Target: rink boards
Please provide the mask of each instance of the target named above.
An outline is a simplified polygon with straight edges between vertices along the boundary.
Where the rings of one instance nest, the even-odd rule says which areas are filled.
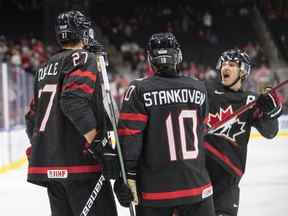
[[[25,128],[20,126],[9,131],[0,131],[0,174],[8,171],[12,169],[16,169],[22,166],[26,162],[25,153],[27,146],[29,146],[29,141],[25,133]],[[279,118],[279,127],[280,129],[278,133],[277,138],[283,139],[288,141],[288,115]],[[255,141],[259,140],[264,139],[253,127],[250,138],[250,141]],[[276,137],[270,141],[276,140]]]

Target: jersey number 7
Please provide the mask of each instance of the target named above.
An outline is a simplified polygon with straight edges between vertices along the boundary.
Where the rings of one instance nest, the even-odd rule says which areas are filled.
[[[198,120],[197,119],[197,114],[196,110],[182,110],[178,116],[179,131],[180,135],[180,140],[182,152],[183,159],[196,159],[198,156],[199,151],[198,146],[197,125]],[[165,122],[166,124],[166,128],[168,137],[168,141],[171,161],[173,161],[177,160],[174,133],[172,119],[171,113],[169,113],[168,117],[167,117]],[[193,140],[192,141],[194,146],[194,150],[187,150],[187,143],[184,120],[185,118],[192,119],[192,131],[189,132],[193,134],[193,136],[192,134]]]
[[[42,119],[39,131],[44,131],[50,114],[53,103],[53,100],[56,94],[57,86],[56,84],[46,84],[43,88],[39,90],[38,97],[39,98],[41,97],[43,92],[46,92],[51,93],[50,96],[49,102],[45,112],[43,120]]]

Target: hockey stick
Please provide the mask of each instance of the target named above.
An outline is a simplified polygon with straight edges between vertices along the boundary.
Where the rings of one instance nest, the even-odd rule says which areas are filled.
[[[82,211],[81,212],[80,216],[87,216],[97,197],[99,193],[103,186],[104,181],[106,180],[103,174],[102,173],[98,180],[85,205]]]
[[[220,121],[217,122],[209,128],[209,132],[218,130],[218,129],[222,127],[226,124],[229,124],[231,120],[232,121],[233,121],[239,116],[243,113],[250,109],[256,105],[256,100],[253,101],[243,106],[237,110],[232,114],[224,118]],[[285,85],[288,84],[288,80],[285,80],[283,81],[271,89],[270,91],[266,92],[266,94],[273,92],[281,88]],[[207,121],[208,120],[204,121],[207,122]]]
[[[103,174],[101,174],[91,193],[87,201],[80,214],[80,216],[87,216],[97,197],[102,188],[105,181],[107,180]],[[88,152],[90,152],[90,153],[95,160],[99,160],[100,157],[98,157],[89,149],[88,148]],[[108,178],[108,181],[110,184],[109,180]],[[105,156],[105,153],[104,152],[104,156]],[[107,155],[109,155],[110,154],[106,154]]]
[[[128,183],[127,180],[122,153],[122,152],[117,131],[117,123],[114,105],[112,99],[108,78],[106,68],[104,57],[101,55],[97,55],[97,60],[98,66],[100,69],[104,85],[104,88],[107,100],[109,106],[109,110],[111,115],[111,121],[114,133],[116,145],[116,147],[119,159],[121,171],[122,178],[124,183],[126,184]],[[133,216],[135,215],[132,203],[131,202],[129,207],[130,213],[130,215]]]

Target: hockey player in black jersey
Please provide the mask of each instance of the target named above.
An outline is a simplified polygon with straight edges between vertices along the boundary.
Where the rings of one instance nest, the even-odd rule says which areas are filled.
[[[230,123],[210,132],[205,138],[205,147],[207,154],[206,165],[212,182],[214,194],[213,196],[216,213],[217,216],[236,216],[239,204],[239,182],[243,174],[244,174],[247,154],[247,146],[249,139],[251,127],[255,127],[264,137],[269,138],[275,137],[278,131],[278,123],[277,118],[281,115],[282,106],[278,98],[276,93],[263,94],[259,96],[255,93],[242,90],[242,84],[249,74],[251,69],[251,65],[248,54],[236,49],[226,51],[221,55],[218,61],[217,68],[220,80],[206,82],[208,94],[209,107],[208,126],[212,127],[217,122],[231,114],[242,106],[254,100],[257,100],[256,106],[241,115]]]
[[[56,26],[56,34],[58,41],[62,47],[62,51],[51,57],[45,64],[41,65],[35,76],[34,87],[34,98],[29,111],[26,116],[27,132],[32,148],[29,157],[28,178],[29,182],[47,187],[51,210],[53,216],[110,216],[117,215],[113,194],[109,181],[104,180],[108,177],[103,174],[103,161],[101,156],[106,135],[106,124],[107,116],[104,110],[100,80],[96,65],[96,55],[84,49],[87,41],[87,30],[92,26],[88,18],[78,11],[69,11],[58,15]]]
[[[206,89],[203,82],[190,78],[180,76],[177,70],[177,66],[182,60],[181,50],[175,36],[171,33],[160,33],[151,35],[148,45],[148,59],[155,71],[155,75],[149,78],[132,81],[124,96],[122,108],[120,114],[118,131],[124,159],[126,166],[129,186],[134,196],[137,216],[171,216],[175,209],[183,216],[214,216],[214,211],[212,197],[212,187],[205,166],[205,155],[203,144],[204,126],[203,122],[208,110]],[[121,204],[127,206],[130,200],[130,193],[119,178],[115,184],[114,189]]]

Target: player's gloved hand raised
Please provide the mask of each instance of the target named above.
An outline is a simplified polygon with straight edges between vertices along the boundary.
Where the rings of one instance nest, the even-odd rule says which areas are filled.
[[[93,52],[93,53],[101,55],[102,53],[102,55],[106,53],[104,46],[94,39],[90,39],[88,43],[87,49],[91,52]]]
[[[119,202],[123,207],[129,207],[130,204],[133,200],[133,195],[128,185],[124,183],[122,178],[120,177],[118,178],[117,178],[114,184],[114,191]]]
[[[91,52],[97,55],[102,55],[104,58],[105,63],[108,67],[108,55],[103,45],[93,38],[89,38],[87,46],[84,48],[86,49],[90,52]]]
[[[261,110],[259,111],[262,111],[265,117],[268,118],[272,119],[277,118],[281,115],[282,111],[282,104],[278,95],[277,92],[274,91],[266,94],[261,94],[257,100],[256,103],[257,108]]]

